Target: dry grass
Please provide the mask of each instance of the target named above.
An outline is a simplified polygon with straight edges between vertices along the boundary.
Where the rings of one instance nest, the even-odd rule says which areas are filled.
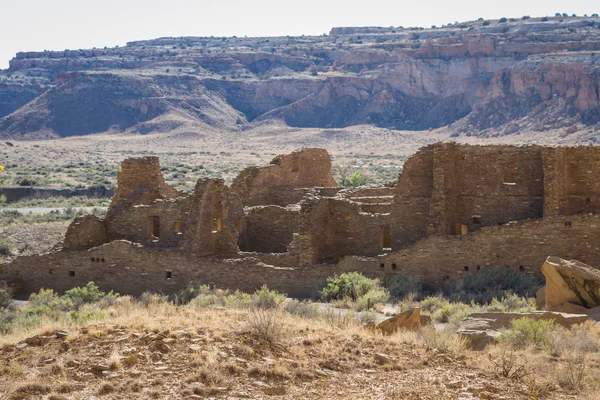
[[[426,399],[455,398],[466,391],[473,393],[502,393],[510,398],[594,398],[592,393],[597,389],[594,379],[600,369],[597,347],[599,330],[589,324],[570,331],[557,331],[558,348],[566,349],[558,355],[546,349],[530,347],[515,349],[496,345],[481,353],[466,350],[463,342],[454,334],[429,328],[416,332],[401,332],[387,337],[366,328],[354,320],[350,323],[332,323],[332,315],[307,318],[276,310],[202,308],[158,302],[147,305],[126,297],[114,303],[108,310],[110,319],[102,323],[57,325],[49,323],[33,330],[0,337],[0,399],[39,396],[28,393],[45,391],[44,396],[75,398],[123,398],[242,397],[258,398],[266,396],[325,398],[419,398]],[[51,335],[57,329],[70,331],[66,339],[51,338],[44,346],[15,347],[23,338],[35,335]],[[397,379],[398,370],[402,372],[402,379]]]

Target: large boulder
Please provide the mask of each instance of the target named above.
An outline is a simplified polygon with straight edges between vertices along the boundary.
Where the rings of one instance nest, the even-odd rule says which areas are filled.
[[[579,314],[570,314],[555,312],[538,312],[528,313],[504,313],[500,312],[474,313],[470,315],[462,322],[457,332],[458,335],[466,339],[468,346],[474,350],[482,350],[489,344],[495,343],[500,338],[502,329],[509,329],[513,320],[521,318],[529,318],[535,320],[553,320],[555,324],[568,328],[585,322],[591,320],[590,316]]]
[[[431,324],[431,318],[425,315],[421,315],[420,308],[413,308],[386,320],[377,325],[377,328],[383,333],[389,335],[399,330],[416,331],[425,325]]]
[[[559,310],[564,304],[569,303],[587,308],[591,308],[600,306],[600,270],[596,269],[585,264],[574,260],[569,261],[556,257],[548,257],[541,269],[546,279],[545,300],[545,306],[547,310]]]

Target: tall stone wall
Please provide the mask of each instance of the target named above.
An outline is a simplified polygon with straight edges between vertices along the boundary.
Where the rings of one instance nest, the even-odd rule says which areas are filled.
[[[151,157],[131,158],[124,160],[121,164],[121,170],[117,174],[117,187],[110,206],[107,213],[107,218],[111,218],[113,214],[117,213],[136,205],[149,204],[158,199],[170,199],[184,196],[185,194],[177,191],[165,183],[164,178],[160,170],[159,157]]]
[[[189,239],[189,244],[184,249],[200,256],[206,256],[213,255],[224,256],[237,253],[239,249],[237,244],[238,234],[244,225],[244,211],[238,195],[226,186],[223,180],[204,179],[198,181],[194,191],[192,203],[187,216],[187,228],[184,232],[184,236]]]
[[[302,262],[310,264],[330,263],[337,263],[344,255],[375,255],[381,253],[384,248],[391,247],[391,235],[388,214],[373,214],[360,212],[359,205],[348,200],[336,198],[315,198],[315,199],[303,201],[300,218],[299,238],[301,242],[300,249]]]
[[[582,214],[587,213],[600,213],[600,147],[563,147],[561,148],[545,148],[543,152],[544,163],[545,185],[546,189],[544,211],[545,216]]]
[[[297,202],[306,194],[289,189],[302,189],[319,187],[334,188],[338,187],[332,175],[331,158],[325,149],[307,148],[285,155],[278,156],[272,160],[269,166],[263,167],[249,167],[242,171],[234,181],[231,188],[238,193],[245,206],[268,205],[278,205],[283,206]]]
[[[535,146],[520,147],[510,146],[480,146],[458,145],[454,143],[443,143],[434,146],[434,183],[428,229],[429,233],[462,234],[488,226],[502,224],[518,220],[542,218],[544,199],[544,177],[541,147]]]
[[[430,207],[433,190],[433,170],[434,146],[428,146],[421,149],[407,160],[399,177],[396,186],[390,216],[392,240],[392,249],[398,249],[414,242],[427,234]]]
[[[300,207],[295,205],[286,207],[271,205],[269,206],[258,206],[245,208],[245,226],[238,242],[240,250],[248,252],[275,253],[285,253],[293,238],[293,234],[298,232],[299,224]]]

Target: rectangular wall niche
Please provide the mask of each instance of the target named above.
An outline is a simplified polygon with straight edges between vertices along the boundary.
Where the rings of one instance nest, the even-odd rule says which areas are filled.
[[[166,279],[172,279],[172,271],[166,271],[165,275]]]
[[[384,225],[380,227],[380,247],[382,250],[387,249],[391,249],[391,237],[390,226],[388,225]]]
[[[181,222],[179,221],[174,221],[173,225],[173,229],[174,233],[178,233],[177,234],[181,233]]]
[[[152,216],[150,217],[151,231],[151,238],[160,238],[160,217],[158,216]]]

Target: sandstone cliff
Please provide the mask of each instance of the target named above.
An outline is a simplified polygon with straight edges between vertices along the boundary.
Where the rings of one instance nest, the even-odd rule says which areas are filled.
[[[212,38],[192,37],[166,38],[128,43],[126,47],[112,48],[18,53],[6,71],[0,71],[0,136],[15,139],[33,137],[59,137],[109,131],[149,133],[183,127],[190,130],[207,129],[234,131],[272,120],[280,120],[291,126],[325,128],[367,124],[402,130],[421,130],[449,125],[455,132],[486,137],[513,134],[522,130],[572,129],[576,126],[593,126],[600,123],[600,18],[594,17],[556,17],[501,21],[473,21],[432,29],[393,27],[335,28],[327,36],[265,38]]]

